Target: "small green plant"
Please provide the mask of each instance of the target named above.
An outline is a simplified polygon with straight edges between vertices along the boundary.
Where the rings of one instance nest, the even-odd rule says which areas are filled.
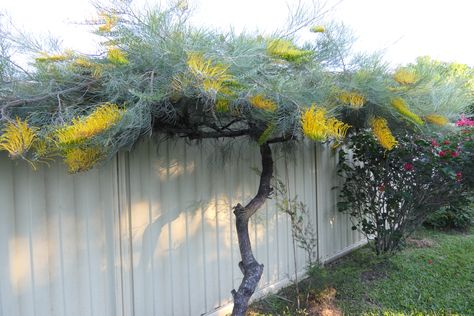
[[[443,230],[450,229],[463,230],[467,230],[470,226],[474,224],[474,206],[469,207],[458,207],[454,206],[442,208],[429,215],[427,219],[424,223],[425,226]]]
[[[276,202],[278,210],[289,215],[292,227],[292,236],[298,246],[306,252],[309,267],[314,266],[317,260],[316,256],[317,238],[316,232],[309,218],[309,209],[304,203],[298,200],[298,196],[290,197],[288,191],[287,186],[280,180],[275,178],[275,184],[274,186]]]
[[[315,249],[317,246],[317,236],[309,218],[309,214],[307,206],[303,202],[299,201],[297,196],[291,197],[286,185],[280,180],[274,177],[274,186],[277,209],[290,217],[292,233],[293,253],[295,273],[295,283],[296,295],[297,311],[301,311],[300,296],[300,291],[297,273],[296,247],[297,246],[306,251],[309,269],[315,264]],[[305,315],[298,312],[297,315]]]

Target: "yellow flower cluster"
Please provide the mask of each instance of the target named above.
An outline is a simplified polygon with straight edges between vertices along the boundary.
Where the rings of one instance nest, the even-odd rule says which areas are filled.
[[[205,59],[202,54],[198,53],[190,53],[187,60],[188,69],[201,83],[203,89],[207,92],[217,92],[222,89],[225,83],[232,80],[232,76],[228,74],[228,66],[220,64],[213,64],[210,59]]]
[[[128,64],[129,62],[127,58],[125,53],[119,48],[117,47],[109,47],[107,52],[107,56],[108,60],[114,64]]]
[[[318,26],[314,26],[310,28],[310,31],[314,33],[320,33],[325,32],[325,27],[320,25],[316,25]]]
[[[298,49],[292,42],[288,40],[279,39],[275,39],[270,41],[267,45],[267,53],[271,56],[283,59],[288,61],[297,62],[304,61],[308,56],[313,53],[310,51]]]
[[[56,54],[50,55],[46,53],[42,53],[41,56],[36,58],[35,60],[38,62],[58,62],[65,61],[69,59],[73,56],[73,52],[68,50],[62,54]]]
[[[86,171],[90,169],[102,158],[102,154],[101,150],[97,147],[90,147],[82,148],[77,147],[66,150],[64,154],[64,163],[68,166],[68,170],[70,173],[74,173]]]
[[[407,85],[415,83],[418,80],[415,72],[407,69],[401,68],[395,72],[393,76],[394,80],[403,85]]]
[[[112,28],[116,26],[118,20],[117,16],[106,13],[101,13],[100,16],[105,23],[103,25],[99,26],[99,31],[102,32],[109,32],[113,29]]]
[[[382,147],[388,150],[392,150],[398,143],[395,138],[392,134],[388,126],[386,119],[378,117],[371,119],[370,124],[373,132],[377,140]]]
[[[73,120],[72,124],[61,128],[57,130],[55,135],[59,145],[68,145],[80,143],[86,139],[99,134],[112,126],[122,118],[124,112],[118,108],[118,106],[114,104],[106,103],[95,110],[88,116],[85,118],[77,118]]]
[[[441,115],[433,114],[432,114],[424,116],[425,120],[431,123],[436,125],[443,126],[447,124],[449,122],[447,118]]]
[[[423,125],[424,123],[422,119],[416,114],[411,111],[408,107],[405,101],[401,98],[394,98],[391,103],[391,104],[399,113],[407,118],[411,121],[419,125]]]
[[[339,96],[339,100],[343,103],[349,105],[354,108],[358,109],[364,106],[365,102],[365,97],[355,92],[351,92],[343,91]]]
[[[302,115],[301,123],[304,135],[311,139],[315,141],[326,141],[328,137],[333,137],[337,139],[341,139],[344,138],[350,125],[344,123],[334,118],[326,119],[326,109],[322,108],[317,108],[313,105],[305,111]]]
[[[8,152],[10,157],[15,158],[23,156],[29,149],[33,143],[36,137],[36,129],[29,126],[27,122],[17,118],[15,122],[8,122],[3,130],[3,132],[0,138],[0,150],[4,150]]]
[[[249,98],[249,100],[250,104],[255,107],[266,111],[273,112],[277,109],[277,104],[274,102],[270,100],[265,98],[263,95],[259,94]]]
[[[95,63],[84,57],[79,57],[74,60],[73,64],[74,66],[90,70],[91,73],[94,78],[97,78],[101,76],[102,72],[102,65]]]

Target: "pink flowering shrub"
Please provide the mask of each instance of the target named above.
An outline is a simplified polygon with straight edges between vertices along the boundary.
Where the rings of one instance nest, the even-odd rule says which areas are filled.
[[[464,214],[463,223],[470,223],[470,218],[465,211],[470,202],[473,168],[472,134],[467,134],[464,127],[454,133],[443,136],[435,135],[429,138],[410,136],[397,136],[398,145],[393,149],[388,151],[378,145],[371,134],[365,133],[350,136],[349,150],[352,155],[347,155],[345,150],[340,152],[339,173],[345,180],[338,205],[339,210],[351,215],[355,224],[353,229],[358,229],[373,241],[374,249],[378,254],[396,251],[403,245],[406,238],[435,213],[449,208],[454,214]]]

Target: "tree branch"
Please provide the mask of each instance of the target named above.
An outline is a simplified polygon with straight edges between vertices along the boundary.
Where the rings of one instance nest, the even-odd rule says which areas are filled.
[[[9,102],[6,103],[1,105],[1,108],[4,109],[10,107],[18,106],[23,105],[34,102],[42,101],[44,100],[73,92],[79,91],[87,87],[96,82],[98,82],[95,80],[93,81],[89,81],[73,87],[66,89],[49,93],[48,94],[35,97],[28,99],[22,99]]]
[[[260,183],[257,193],[253,199],[244,207],[240,204],[235,207],[234,212],[236,219],[236,227],[239,244],[239,248],[242,260],[239,264],[240,269],[244,275],[243,279],[237,291],[232,289],[234,303],[234,307],[232,313],[233,316],[244,316],[248,308],[248,303],[250,298],[253,294],[259,282],[263,272],[263,265],[258,263],[253,254],[250,241],[248,225],[250,217],[260,208],[272,192],[271,181],[273,174],[273,164],[272,153],[269,144],[266,143],[260,146],[260,150],[262,162],[262,172],[260,176]]]

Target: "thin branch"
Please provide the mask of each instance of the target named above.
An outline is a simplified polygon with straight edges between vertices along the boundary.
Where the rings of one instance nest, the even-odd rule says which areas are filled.
[[[205,131],[189,129],[182,128],[162,127],[157,130],[166,133],[176,134],[180,137],[186,137],[192,140],[194,139],[225,138],[232,138],[244,136],[251,136],[251,130],[249,129],[236,130],[222,131]]]
[[[88,88],[92,83],[98,82],[96,80],[92,81],[89,81],[74,87],[59,91],[52,92],[45,95],[35,97],[28,99],[22,99],[9,102],[6,103],[0,106],[4,109],[10,107],[18,106],[23,105],[30,103],[46,100],[49,98],[56,96],[67,94],[71,92],[75,92],[80,90],[84,88]]]

